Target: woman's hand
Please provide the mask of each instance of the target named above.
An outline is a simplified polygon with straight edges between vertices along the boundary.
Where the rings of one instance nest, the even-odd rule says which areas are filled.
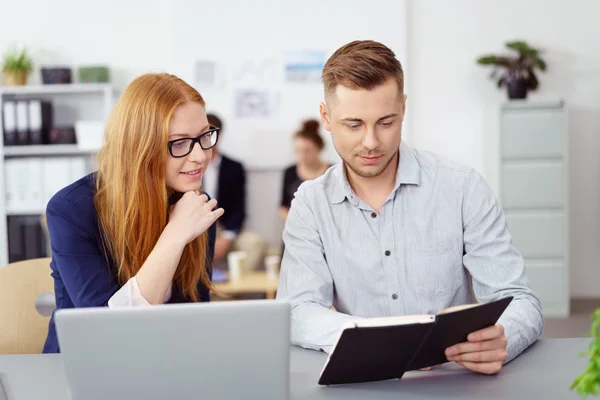
[[[215,209],[217,202],[214,198],[209,201],[205,194],[201,194],[197,191],[191,191],[185,193],[178,202],[171,207],[167,227],[170,234],[181,240],[184,246],[198,237],[210,227],[217,219],[223,215],[224,211],[222,208]]]

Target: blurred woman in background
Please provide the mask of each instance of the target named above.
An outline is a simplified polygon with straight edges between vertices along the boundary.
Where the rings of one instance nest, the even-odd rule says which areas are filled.
[[[331,166],[321,160],[320,156],[325,144],[319,132],[320,122],[314,119],[310,119],[303,122],[301,129],[294,136],[294,151],[296,159],[296,163],[286,169],[284,173],[283,186],[279,213],[282,220],[285,222],[295,193],[302,182],[315,179],[323,174]]]

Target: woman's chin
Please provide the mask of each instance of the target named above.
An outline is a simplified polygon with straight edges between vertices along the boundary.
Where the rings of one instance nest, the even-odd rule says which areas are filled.
[[[190,191],[201,190],[201,185],[195,184],[189,184],[191,183],[184,184],[180,182],[178,182],[173,185],[169,185],[169,186],[172,190],[176,192],[185,193]]]

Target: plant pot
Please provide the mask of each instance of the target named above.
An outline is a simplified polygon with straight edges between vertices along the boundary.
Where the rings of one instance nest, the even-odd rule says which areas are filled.
[[[22,86],[26,84],[28,76],[28,73],[23,71],[5,71],[4,74],[5,81],[5,85],[10,86]]]
[[[526,99],[528,90],[527,87],[527,83],[525,79],[519,78],[513,79],[507,79],[506,83],[508,95],[509,99]]]

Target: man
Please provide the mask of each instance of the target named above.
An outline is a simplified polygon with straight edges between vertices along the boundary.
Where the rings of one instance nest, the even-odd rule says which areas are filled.
[[[497,373],[506,362],[514,358],[539,337],[543,327],[540,301],[530,288],[526,277],[523,258],[513,246],[501,207],[480,175],[471,168],[427,152],[414,150],[400,139],[406,105],[403,70],[393,52],[382,44],[371,41],[354,41],[337,50],[323,68],[325,102],[319,106],[324,128],[331,132],[334,145],[342,161],[320,178],[303,184],[295,195],[283,234],[286,251],[283,258],[278,297],[289,299],[292,304],[292,342],[303,347],[330,352],[345,321],[356,318],[435,313],[446,307],[478,301],[484,303],[511,295],[514,299],[496,325],[471,334],[466,342],[446,349],[447,358],[473,371],[486,374]]]
[[[267,250],[267,243],[259,235],[243,230],[246,214],[246,174],[243,164],[221,154],[219,143],[213,149],[213,157],[203,177],[204,190],[219,200],[219,205],[225,212],[218,222],[217,236],[215,246],[213,263],[218,266],[226,264],[226,257],[230,250],[240,250],[246,252],[246,269],[256,269],[261,262]],[[216,114],[208,113],[207,117],[209,124],[220,129],[219,140],[223,138],[223,122]]]

